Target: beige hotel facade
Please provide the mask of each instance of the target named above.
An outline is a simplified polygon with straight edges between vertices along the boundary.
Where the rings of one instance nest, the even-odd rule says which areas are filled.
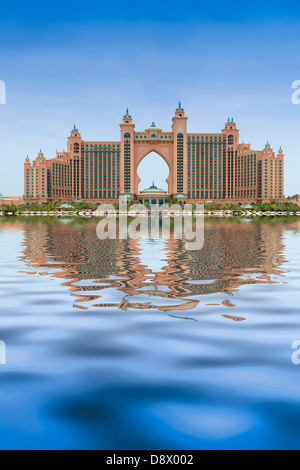
[[[57,152],[55,158],[47,159],[41,151],[32,162],[27,156],[24,167],[24,203],[38,202],[69,203],[80,201],[93,203],[117,201],[120,196],[126,196],[134,200],[142,200],[138,189],[140,180],[137,169],[142,160],[151,152],[159,154],[167,163],[169,170],[167,195],[164,199],[177,199],[186,202],[192,202],[249,203],[258,201],[267,202],[284,200],[284,155],[281,147],[276,155],[268,142],[262,150],[253,150],[249,144],[240,143],[239,132],[233,119],[228,119],[222,131],[214,133],[189,133],[185,112],[180,103],[172,118],[171,130],[165,131],[159,128],[153,123],[143,131],[137,131],[131,115],[127,110],[120,125],[120,141],[84,141],[75,125],[68,139],[67,151]]]

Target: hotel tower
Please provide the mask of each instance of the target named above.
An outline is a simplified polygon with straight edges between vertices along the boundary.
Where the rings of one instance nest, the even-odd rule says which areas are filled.
[[[250,144],[239,143],[239,131],[233,119],[229,119],[220,133],[188,133],[187,128],[187,118],[180,102],[172,119],[172,131],[163,131],[153,123],[143,131],[136,131],[132,118],[127,109],[120,126],[120,141],[84,141],[75,125],[68,139],[67,151],[57,152],[54,159],[46,159],[41,151],[32,163],[26,158],[24,172],[24,199],[26,203],[39,202],[69,202],[82,201],[95,203],[117,201],[120,196],[125,195],[135,200],[139,200],[138,186],[140,181],[137,170],[142,159],[151,152],[155,152],[161,156],[168,165],[169,169],[167,197],[188,202],[202,202],[211,201],[223,203],[239,203],[260,201],[265,202],[284,200],[284,155],[281,147],[276,156],[268,142],[263,150],[252,150]]]

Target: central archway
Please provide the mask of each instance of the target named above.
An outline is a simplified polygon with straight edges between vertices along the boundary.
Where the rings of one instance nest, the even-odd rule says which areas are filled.
[[[170,170],[168,165],[164,159],[157,152],[153,151],[145,156],[140,162],[137,167],[138,183],[138,193],[143,190],[150,187],[154,182],[157,187],[164,190],[169,194],[169,182]]]
[[[168,185],[166,189],[170,195],[174,193],[174,175],[173,152],[173,142],[166,142],[162,143],[149,141],[151,142],[135,142],[134,147],[133,176],[133,183],[132,187],[134,195],[138,195],[139,189],[140,177],[138,174],[138,168],[142,161],[149,155],[154,155],[160,159],[159,162],[161,161],[165,162],[168,168],[169,173],[167,179],[167,185]],[[156,186],[158,186],[158,181],[156,184],[156,181],[158,174],[156,167],[152,164],[151,173],[151,186],[154,180]]]

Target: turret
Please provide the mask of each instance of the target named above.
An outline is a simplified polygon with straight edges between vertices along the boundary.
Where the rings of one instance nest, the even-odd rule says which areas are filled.
[[[275,155],[275,154],[272,149],[270,144],[268,140],[263,150],[263,155],[269,157],[267,156],[271,157],[274,157]]]
[[[78,130],[78,129],[75,124],[72,130],[71,129],[71,134],[69,138],[68,137],[67,152],[71,154],[78,157],[80,153],[81,141],[81,135]]]
[[[126,109],[126,112],[124,116],[123,115],[123,119],[122,124],[132,124],[132,118],[130,114],[129,115],[129,111],[127,107]]]
[[[227,122],[225,124],[225,129],[228,130],[233,130],[237,129],[236,124],[237,123],[235,123],[233,118],[228,118]]]
[[[265,150],[270,150],[271,149],[271,145],[270,144],[268,140],[265,146]]]
[[[184,110],[181,105],[181,104],[180,100],[177,108],[175,111],[175,117],[182,118],[188,119],[186,118],[185,117]]]
[[[280,148],[278,152],[277,157],[284,157],[284,153],[281,147]]]
[[[238,130],[233,118],[228,118],[228,119],[222,132],[224,134],[227,136],[227,145],[231,147],[236,147],[239,143],[239,130]]]
[[[73,128],[71,131],[71,137],[80,137],[80,134],[77,127],[76,126],[75,124]]]
[[[179,104],[176,110],[175,109],[175,114],[173,118],[172,119],[173,122],[172,129],[175,134],[179,132],[184,133],[186,133],[187,125],[186,121],[189,118],[185,117],[185,115],[184,110],[181,105],[181,103],[179,100]]]

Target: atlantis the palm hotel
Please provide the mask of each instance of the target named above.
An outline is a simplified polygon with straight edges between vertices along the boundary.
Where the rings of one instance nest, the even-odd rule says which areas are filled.
[[[275,154],[268,142],[263,150],[252,150],[249,144],[239,143],[239,131],[233,119],[229,119],[220,133],[187,133],[187,118],[180,102],[172,119],[172,131],[164,131],[153,124],[143,131],[136,131],[132,118],[127,110],[120,125],[120,141],[85,141],[75,126],[68,139],[67,151],[57,152],[55,158],[47,160],[41,151],[32,164],[27,156],[25,163],[25,188],[24,199],[26,203],[39,202],[69,203],[82,201],[93,203],[118,201],[120,195],[141,202],[160,203],[170,198],[187,202],[200,202],[241,203],[281,201],[284,199],[284,155],[281,149]],[[139,193],[138,187],[140,181],[137,171],[138,166],[144,157],[151,152],[157,152],[169,166],[168,191],[159,190],[155,185]]]

